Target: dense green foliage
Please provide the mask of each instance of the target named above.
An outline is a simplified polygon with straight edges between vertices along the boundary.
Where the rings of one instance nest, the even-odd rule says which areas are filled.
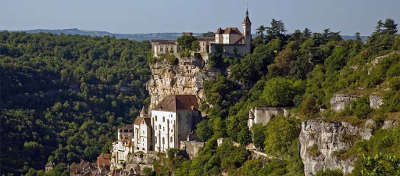
[[[0,119],[1,123],[0,134],[1,143],[0,164],[0,173],[5,174],[12,173],[19,175],[29,172],[29,175],[35,175],[34,169],[43,169],[46,161],[53,161],[58,164],[54,172],[63,172],[67,165],[81,160],[94,161],[101,152],[108,152],[112,142],[115,138],[116,129],[124,123],[132,123],[144,103],[147,96],[144,84],[149,79],[150,71],[146,59],[150,53],[150,43],[125,40],[118,40],[108,37],[100,38],[81,36],[0,32]],[[63,175],[60,173],[48,174],[51,175]]]

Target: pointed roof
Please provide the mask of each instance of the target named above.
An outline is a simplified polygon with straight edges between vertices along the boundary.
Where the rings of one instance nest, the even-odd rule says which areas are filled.
[[[166,97],[153,109],[156,110],[165,111],[174,112],[182,110],[187,110],[191,111],[197,109],[198,109],[199,105],[197,97],[193,95],[170,95]]]
[[[144,122],[147,126],[150,126],[151,125],[150,118],[139,117],[138,116],[135,120],[134,124],[137,125],[139,125]]]
[[[146,115],[145,108],[144,106],[141,110],[140,115],[140,117],[145,117]]]
[[[251,20],[250,22],[248,10],[246,10],[246,15],[244,19],[242,24],[248,25],[247,24],[251,25]]]
[[[219,27],[216,32],[216,34],[223,34],[224,32],[224,30],[223,30]]]
[[[236,27],[229,27],[224,30],[224,34],[233,34],[242,35],[242,34],[238,28]]]

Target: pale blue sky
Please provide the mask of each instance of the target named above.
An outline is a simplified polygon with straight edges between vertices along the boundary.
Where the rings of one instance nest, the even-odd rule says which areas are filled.
[[[245,0],[112,0],[0,0],[0,30],[54,29],[75,28],[90,30],[99,30],[117,33],[142,33],[165,32],[181,32],[185,31],[200,32],[215,31],[217,27],[240,26],[244,16],[246,5]],[[358,31],[363,35],[369,35],[374,29],[378,19],[392,18],[400,24],[400,0],[248,0],[250,15],[253,25],[253,30],[262,24],[269,24],[272,18],[283,20],[289,32],[298,29],[310,28],[314,32],[319,32],[328,27],[333,31],[342,31],[342,34],[351,35]]]

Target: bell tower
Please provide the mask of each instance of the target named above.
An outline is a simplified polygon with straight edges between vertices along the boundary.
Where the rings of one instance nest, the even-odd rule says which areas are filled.
[[[246,47],[248,51],[249,53],[251,49],[251,42],[252,38],[251,31],[251,22],[249,18],[249,13],[247,8],[246,13],[246,15],[242,23],[243,33],[245,41]]]

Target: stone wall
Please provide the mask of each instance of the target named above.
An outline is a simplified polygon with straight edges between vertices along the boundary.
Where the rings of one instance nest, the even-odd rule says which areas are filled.
[[[190,158],[191,159],[192,159],[197,156],[198,152],[204,147],[204,142],[190,141],[181,141],[180,144],[180,148],[181,150],[185,150],[188,154]]]
[[[377,109],[381,107],[383,104],[383,100],[381,96],[375,95],[370,95],[369,98],[370,103],[370,107],[373,109]]]
[[[253,125],[258,124],[267,125],[267,124],[274,116],[279,115],[289,116],[289,114],[287,108],[277,107],[253,107],[255,108],[251,108],[249,112],[249,116],[248,125],[249,129],[251,129]]]
[[[337,112],[343,111],[345,108],[358,98],[362,96],[361,95],[343,94],[335,94],[330,100],[331,107],[332,111]],[[381,108],[379,107],[383,105],[383,100],[381,96],[375,95],[373,94],[369,96],[370,106],[372,109],[376,109]]]
[[[222,50],[221,52],[223,53],[223,57],[227,57],[231,56],[233,57],[237,55],[240,56],[244,56],[251,52],[249,50],[246,44],[216,44],[211,43],[210,46],[210,53],[215,53],[219,51],[217,50]]]
[[[344,110],[346,107],[347,106],[353,101],[360,97],[361,96],[356,95],[346,94],[335,94],[330,100],[331,107],[332,111],[337,112]]]

